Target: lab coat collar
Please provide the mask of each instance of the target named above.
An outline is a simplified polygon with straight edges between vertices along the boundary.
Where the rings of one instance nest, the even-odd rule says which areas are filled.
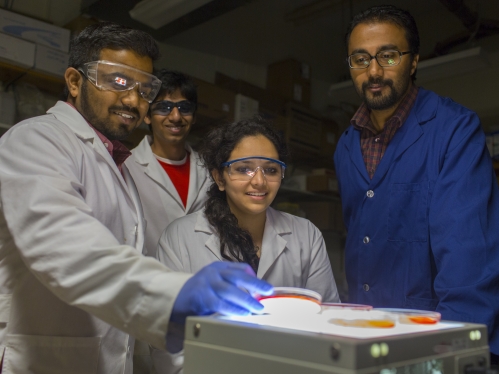
[[[188,212],[196,200],[202,187],[208,180],[206,172],[203,177],[200,177],[198,172],[201,162],[198,154],[186,143],[185,148],[190,154],[190,163],[189,186],[187,203],[185,208],[179,195],[173,183],[157,160],[151,149],[152,137],[147,135],[139,144],[133,152],[136,162],[144,168],[145,174],[168,192],[181,208]]]
[[[122,174],[101,140],[85,119],[74,106],[62,101],[58,101],[55,105],[46,112],[53,115],[73,131],[77,137],[91,146],[110,166],[113,171],[117,176],[123,188],[128,192],[128,188]]]
[[[372,189],[382,180],[394,161],[423,135],[423,130],[422,125],[435,117],[438,104],[438,100],[433,92],[419,88],[418,96],[409,116],[405,122],[397,131],[386,151],[378,167],[372,180],[370,181],[362,155],[360,144],[360,131],[354,130],[353,127],[349,127],[344,134],[346,138],[344,143],[352,162]]]
[[[76,108],[71,105],[67,103],[62,101],[58,101],[54,106],[46,112],[55,116],[58,120],[62,122],[74,132],[80,139],[85,140],[90,140],[93,144],[93,139],[97,137],[97,134],[93,130],[88,124],[85,118],[80,114]]]
[[[218,260],[223,261],[220,250],[220,243],[218,235],[214,235],[215,231],[213,227],[209,223],[203,209],[197,213],[197,218],[196,223],[194,229],[195,232],[202,232],[206,233],[210,235],[208,239],[205,243],[205,246],[216,256]]]
[[[280,213],[269,206],[266,213],[266,220],[262,245],[261,256],[257,273],[257,277],[261,279],[265,279],[266,275],[269,270],[286,247],[287,242],[283,236],[292,233],[287,221],[278,216]]]
[[[270,207],[266,210],[266,220],[262,245],[262,254],[260,260],[257,274],[258,278],[264,279],[267,273],[282,252],[286,249],[287,241],[282,237],[292,233],[291,229],[286,220],[282,219],[277,215],[281,214]],[[203,210],[197,213],[198,214],[194,230],[210,234],[210,236],[204,245],[221,261],[225,260],[221,257],[220,247],[220,243],[218,235],[214,235],[214,229],[209,223]]]

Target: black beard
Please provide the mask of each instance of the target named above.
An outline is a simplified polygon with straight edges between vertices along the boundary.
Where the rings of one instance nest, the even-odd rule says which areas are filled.
[[[397,104],[402,97],[402,93],[396,90],[391,79],[384,80],[377,78],[379,79],[370,79],[369,81],[362,84],[362,91],[361,95],[368,109],[373,110],[385,110],[391,108]],[[368,98],[366,93],[368,86],[373,85],[373,84],[386,86],[390,88],[389,95],[383,96],[381,92],[372,93],[372,97]]]
[[[88,81],[83,82],[81,93],[81,106],[82,114],[89,123],[109,140],[124,140],[134,129],[130,130],[126,125],[122,125],[117,128],[112,128],[105,122],[99,119],[92,106],[89,102]],[[140,117],[138,108],[113,106],[109,108],[109,111],[128,111]]]

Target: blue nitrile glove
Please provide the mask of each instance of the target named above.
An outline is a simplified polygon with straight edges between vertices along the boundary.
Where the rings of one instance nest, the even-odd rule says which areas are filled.
[[[248,264],[229,262],[214,262],[204,267],[186,282],[180,291],[174,304],[170,320],[175,323],[184,324],[187,317],[194,315],[206,315],[217,313],[228,315],[247,315],[253,312],[261,311],[264,307],[251,294],[270,295],[273,291],[273,287],[265,281],[256,278],[254,271]]]

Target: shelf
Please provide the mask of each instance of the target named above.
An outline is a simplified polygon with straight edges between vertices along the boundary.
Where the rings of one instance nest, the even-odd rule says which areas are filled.
[[[36,86],[41,90],[51,94],[58,95],[62,94],[65,84],[63,77],[59,77],[28,68],[15,65],[0,61],[0,80],[5,84],[9,84],[13,82],[23,82],[32,84]]]

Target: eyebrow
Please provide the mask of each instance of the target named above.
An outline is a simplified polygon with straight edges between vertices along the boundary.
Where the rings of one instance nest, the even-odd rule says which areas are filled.
[[[399,50],[399,47],[393,44],[388,44],[380,46],[377,50],[376,53],[376,54],[380,52],[385,50],[389,50],[394,49]],[[362,48],[357,48],[359,49],[354,49],[351,54],[361,53],[365,53],[369,54],[369,53],[366,49]]]

